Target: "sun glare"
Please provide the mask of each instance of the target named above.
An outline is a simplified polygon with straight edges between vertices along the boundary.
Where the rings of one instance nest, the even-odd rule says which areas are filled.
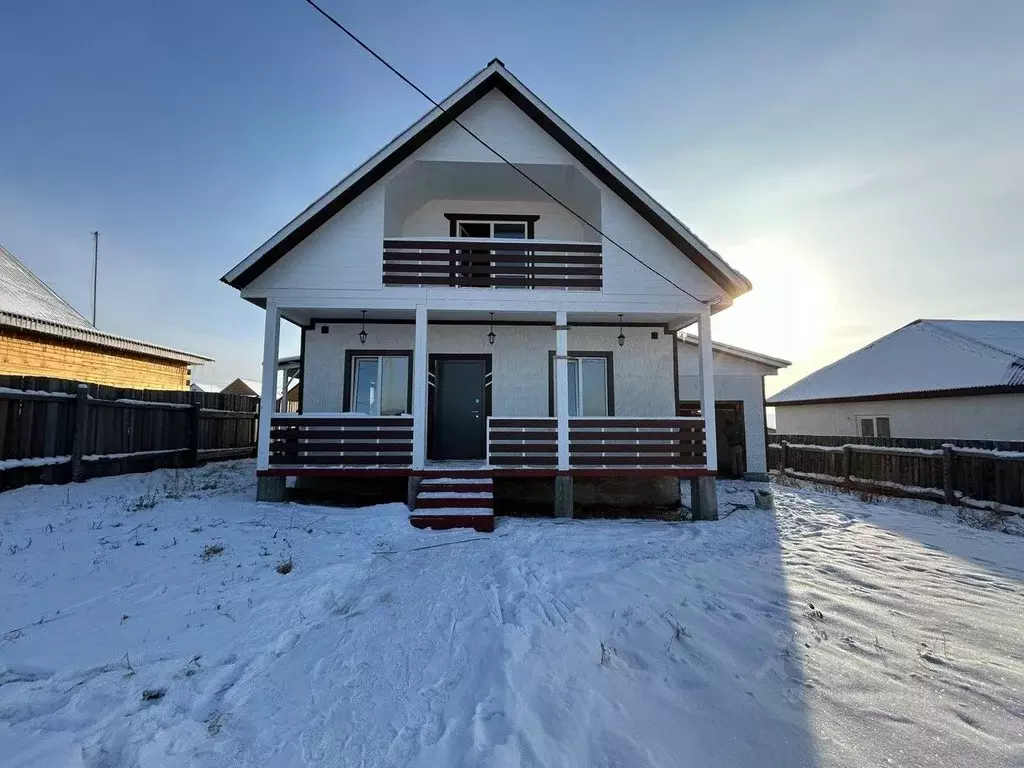
[[[729,250],[728,260],[742,270],[754,285],[753,290],[735,300],[734,306],[714,317],[713,336],[719,340],[797,362],[812,356],[822,346],[828,326],[832,323],[832,289],[826,277],[802,256],[797,244],[776,240],[756,240]]]

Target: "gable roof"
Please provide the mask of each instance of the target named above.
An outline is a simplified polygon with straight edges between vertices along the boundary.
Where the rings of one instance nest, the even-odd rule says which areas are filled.
[[[113,350],[191,364],[210,362],[211,358],[99,331],[67,302],[51,289],[8,250],[0,245],[0,326],[98,346]]]
[[[753,351],[716,341],[712,341],[713,352],[733,357],[762,365],[777,370],[791,365],[790,361],[772,357]],[[683,333],[677,337],[678,342],[690,345],[695,347],[699,345],[699,337]]]
[[[752,288],[748,279],[728,265],[720,256],[609,160],[508,71],[500,60],[494,59],[443,101],[440,109],[434,108],[308,207],[277,233],[220,279],[240,290],[420,148],[490,91],[498,90],[547,133],[600,181],[608,187],[705,273],[731,297],[743,294]]]
[[[788,405],[944,395],[956,395],[1024,391],[1024,321],[986,321],[924,320],[915,321],[813,373],[768,399],[768,405]]]

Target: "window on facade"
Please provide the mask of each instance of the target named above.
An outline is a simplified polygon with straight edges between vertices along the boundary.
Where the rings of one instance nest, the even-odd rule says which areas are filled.
[[[880,437],[887,438],[891,436],[890,429],[890,418],[886,416],[863,416],[858,418],[860,434],[861,437]]]
[[[530,276],[513,268],[532,267],[530,263],[524,264],[518,251],[504,251],[510,257],[506,260],[501,259],[502,252],[501,248],[462,251],[463,254],[470,254],[474,258],[461,262],[463,266],[474,266],[479,273],[481,267],[486,267],[493,278],[500,279],[523,279]],[[466,237],[496,239],[528,239],[533,235],[528,221],[469,221],[457,220],[456,225],[457,237]]]
[[[398,415],[410,412],[409,393],[409,359],[407,355],[357,356],[352,361],[351,401],[349,408],[353,412],[379,416]]]
[[[581,356],[568,359],[568,375],[569,417],[609,416],[609,363],[606,357],[592,357]],[[552,361],[552,393],[554,393],[554,361]]]

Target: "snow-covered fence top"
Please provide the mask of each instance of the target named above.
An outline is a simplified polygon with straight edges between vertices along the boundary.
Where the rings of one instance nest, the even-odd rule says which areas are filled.
[[[990,508],[1024,508],[1024,451],[974,447],[947,442],[934,447],[912,446],[906,439],[901,446],[868,445],[851,442],[836,445],[836,438],[821,438],[822,444],[814,442],[817,438],[799,435],[799,443],[775,435],[768,446],[769,467],[778,472],[804,478],[844,485],[849,488],[869,488],[876,492],[927,498],[940,498],[951,504],[961,503],[986,506]]]
[[[0,376],[0,491],[33,483],[64,483],[96,476],[144,471],[162,467],[195,465],[199,461],[252,455],[255,446],[258,400],[241,396],[177,391],[127,389],[65,380],[23,376]]]

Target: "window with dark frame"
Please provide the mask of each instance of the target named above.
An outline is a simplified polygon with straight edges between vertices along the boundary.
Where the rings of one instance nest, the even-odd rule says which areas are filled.
[[[406,414],[411,411],[409,380],[410,374],[410,360],[407,354],[395,355],[378,354],[374,355],[352,355],[349,364],[349,411],[375,416],[386,416]]]

